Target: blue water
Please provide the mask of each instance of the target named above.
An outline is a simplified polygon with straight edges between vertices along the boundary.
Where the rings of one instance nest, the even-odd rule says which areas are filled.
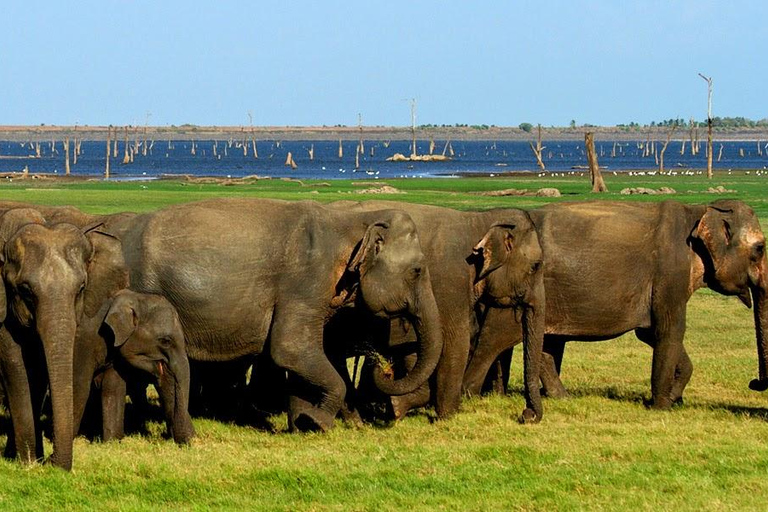
[[[344,158],[338,159],[338,141],[257,141],[258,159],[254,159],[250,146],[246,157],[236,143],[231,146],[225,141],[217,141],[217,156],[213,155],[213,141],[196,141],[196,155],[191,154],[192,141],[169,141],[156,141],[146,157],[139,152],[132,164],[122,165],[123,143],[118,143],[119,157],[111,159],[111,177],[118,178],[154,177],[166,174],[182,174],[239,177],[253,175],[280,177],[331,179],[336,178],[366,179],[400,177],[447,176],[463,173],[497,174],[514,171],[539,171],[527,141],[456,141],[451,143],[456,155],[450,162],[386,162],[386,158],[396,153],[410,154],[410,141],[392,141],[388,148],[380,141],[365,141],[365,154],[360,159],[360,169],[354,170],[356,141],[343,142]],[[0,141],[0,172],[21,171],[26,165],[31,173],[64,173],[63,143],[57,142],[52,153],[50,142],[41,143],[41,158],[34,158],[35,149],[28,143]],[[762,156],[757,155],[757,143],[753,141],[735,141],[723,142],[722,158],[716,161],[721,143],[715,141],[713,166],[717,169],[764,169],[768,164],[768,149],[765,142]],[[653,156],[643,157],[637,142],[617,142],[616,157],[611,157],[613,142],[596,142],[599,163],[609,170],[656,169],[657,165]],[[548,171],[571,171],[573,167],[587,165],[583,141],[544,141],[544,161]],[[74,175],[103,175],[105,164],[105,143],[84,141],[78,163],[70,167]],[[670,169],[705,168],[706,164],[704,143],[698,156],[692,157],[687,143],[685,155],[680,155],[680,142],[672,141],[665,152],[665,168]],[[284,164],[289,150],[298,167],[294,170]],[[418,154],[428,153],[429,141],[418,141]],[[436,153],[442,153],[444,141],[436,141]],[[311,162],[307,151],[314,144],[315,159]],[[75,151],[71,144],[70,155]],[[9,156],[22,158],[2,158]]]

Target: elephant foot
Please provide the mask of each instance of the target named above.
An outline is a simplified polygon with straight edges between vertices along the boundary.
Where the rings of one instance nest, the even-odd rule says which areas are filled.
[[[365,425],[360,414],[357,410],[353,409],[349,409],[343,408],[341,411],[341,416],[344,423],[346,426],[354,428],[361,428]]]
[[[333,428],[334,421],[334,417],[321,409],[315,409],[311,410],[307,409],[301,411],[293,417],[292,424],[292,430],[296,430],[302,432],[325,432]]]
[[[565,399],[570,398],[570,395],[565,387],[560,383],[558,378],[557,382],[549,382],[540,388],[540,393],[542,397],[557,399]]]
[[[539,423],[541,419],[532,409],[526,407],[517,421],[521,424],[532,424]]]
[[[72,457],[63,457],[54,452],[49,458],[45,460],[45,464],[49,464],[60,468],[66,471],[71,471],[72,467]]]
[[[754,391],[762,392],[768,390],[768,379],[752,379],[749,384],[749,388]]]
[[[646,407],[651,410],[668,411],[672,409],[673,401],[668,398],[663,399],[652,399],[645,403]]]
[[[393,420],[397,421],[403,418],[408,413],[409,407],[405,400],[399,396],[390,396],[390,402]]]
[[[681,395],[672,401],[672,407],[675,408],[683,407],[684,405],[684,401]]]

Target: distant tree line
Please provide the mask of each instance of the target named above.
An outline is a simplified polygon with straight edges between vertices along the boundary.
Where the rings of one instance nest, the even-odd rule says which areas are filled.
[[[713,126],[721,128],[745,128],[768,127],[768,118],[764,118],[756,121],[741,116],[733,117],[721,117],[715,116],[713,119]],[[635,122],[631,122],[627,124],[618,124],[617,128],[632,129],[652,127],[668,127],[676,124],[679,126],[686,126],[690,122],[680,118],[670,118],[670,119],[659,121],[653,121],[649,124],[641,125]],[[698,121],[694,120],[694,125],[704,128],[707,124],[706,120]]]

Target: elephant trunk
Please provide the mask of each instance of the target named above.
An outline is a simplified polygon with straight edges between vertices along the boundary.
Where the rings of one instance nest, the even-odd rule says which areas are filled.
[[[526,407],[519,419],[520,423],[536,423],[540,421],[543,415],[543,410],[540,387],[540,369],[545,327],[543,272],[539,272],[535,277],[537,283],[532,294],[532,299],[524,307],[522,318],[524,353],[524,380]]]
[[[189,405],[190,371],[188,359],[186,355],[176,358],[172,358],[170,364],[166,366],[159,362],[161,373],[159,381],[159,392],[162,402],[168,428],[175,442],[179,444],[188,444],[195,433],[188,410]]]
[[[374,370],[374,383],[379,390],[387,395],[398,396],[413,392],[425,382],[434,371],[438,363],[442,352],[443,342],[439,313],[430,284],[424,284],[420,286],[417,300],[409,304],[408,318],[414,327],[418,340],[417,359],[415,366],[402,378],[395,380],[389,379],[380,366]],[[427,278],[423,283],[430,283]]]
[[[72,306],[61,308],[65,304],[73,304],[74,300],[62,301],[49,299],[38,305],[37,331],[43,345],[49,378],[53,417],[53,451],[49,462],[66,470],[71,470],[72,464],[73,436],[73,353],[76,328],[75,312]]]
[[[758,391],[765,391],[768,387],[768,339],[765,338],[768,333],[768,303],[766,303],[768,296],[768,277],[765,272],[766,268],[766,263],[764,258],[758,282],[751,289],[754,306],[754,315],[758,360],[759,375],[757,379],[752,380],[749,385],[750,389]]]

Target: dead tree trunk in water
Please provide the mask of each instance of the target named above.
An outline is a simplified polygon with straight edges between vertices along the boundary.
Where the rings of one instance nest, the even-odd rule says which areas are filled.
[[[710,180],[713,176],[712,165],[712,139],[713,121],[711,108],[712,102],[712,90],[713,82],[711,77],[707,77],[700,73],[698,75],[708,83],[708,110],[707,125],[708,129],[707,144],[707,176]]]
[[[689,122],[690,128],[690,148],[691,156],[696,156],[697,152],[697,148],[696,141],[697,137],[695,135],[695,125],[692,117]]]
[[[109,179],[110,175],[110,162],[111,142],[112,128],[111,124],[108,128],[108,132],[106,144],[106,156],[105,175],[105,179]]]
[[[585,132],[585,144],[592,185],[592,192],[604,192],[608,191],[600,172],[597,156],[595,150],[593,132]]]
[[[64,143],[65,163],[65,173],[66,175],[70,175],[70,167],[69,142],[69,138],[66,138]]]
[[[546,170],[545,169],[545,165],[542,159],[542,151],[546,148],[542,146],[541,126],[539,123],[538,128],[537,141],[535,147],[533,142],[528,142],[537,160],[537,164],[542,171]]]
[[[659,153],[659,173],[663,175],[664,169],[664,155],[668,145],[674,132],[677,128],[677,123],[674,123],[668,132],[666,140],[663,145]]]

